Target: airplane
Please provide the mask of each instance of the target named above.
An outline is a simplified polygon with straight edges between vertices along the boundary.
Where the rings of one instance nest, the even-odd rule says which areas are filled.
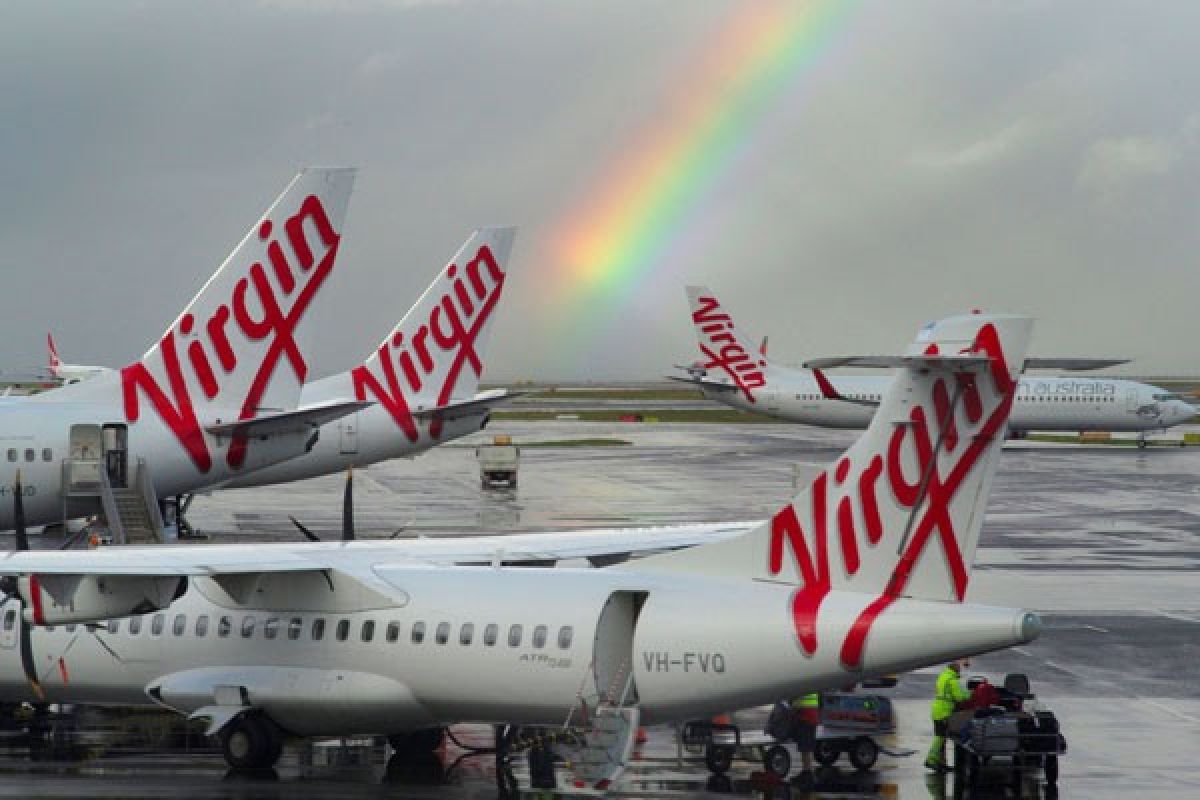
[[[511,393],[499,388],[476,393],[492,322],[503,289],[515,227],[481,228],[472,234],[411,309],[368,357],[353,369],[303,385],[300,403],[301,408],[352,399],[373,405],[324,425],[315,446],[304,455],[238,476],[223,484],[222,488],[260,486],[330,474],[396,457],[411,457],[438,444],[483,429],[494,406],[511,400]]]
[[[61,385],[76,383],[96,376],[115,372],[112,368],[100,366],[69,364],[63,362],[60,356],[52,333],[47,332],[48,358],[48,375]]]
[[[621,770],[639,725],[696,718],[1026,643],[1040,635],[1041,621],[1030,611],[964,602],[985,509],[1033,324],[1028,316],[981,314],[952,317],[925,327],[903,356],[872,420],[857,442],[768,520],[752,529],[686,549],[672,549],[673,540],[636,532],[538,534],[429,540],[105,548],[92,551],[32,551],[18,530],[17,550],[0,556],[4,600],[0,609],[0,688],[8,701],[160,706],[209,722],[231,767],[266,767],[278,760],[284,738],[385,733],[400,752],[415,754],[438,746],[446,725],[464,722],[556,727],[582,731],[578,766],[594,789],[606,787]],[[592,568],[535,565],[579,556],[609,565]],[[633,552],[644,557],[610,563],[606,558]],[[20,516],[21,492],[15,491],[12,516]]]
[[[866,359],[818,359],[807,362],[802,369],[782,366],[767,359],[764,345],[757,351],[739,333],[731,317],[708,287],[690,286],[686,289],[702,359],[678,368],[687,374],[667,376],[695,386],[708,398],[741,410],[757,412],[783,420],[824,427],[862,429],[870,422],[891,378],[876,376],[840,377],[835,385],[824,370],[836,366],[879,366]],[[1196,408],[1176,394],[1149,384],[1122,379],[1023,376],[1020,381],[1009,429],[1015,439],[1030,431],[1139,431],[1139,446],[1145,446],[1145,434],[1189,421],[1198,413]],[[1088,369],[1122,363],[1114,359],[1028,359],[1027,368]]]
[[[10,487],[18,470],[23,474],[24,512],[28,524],[53,524],[102,512],[112,520],[118,490],[145,507],[148,517],[161,512],[156,498],[194,491],[311,451],[321,425],[369,406],[352,398],[297,407],[308,370],[307,354],[315,323],[308,311],[333,272],[341,238],[342,225],[355,174],[353,169],[324,168],[301,170],[142,359],[124,368],[28,397],[0,399],[0,487]],[[0,530],[13,528],[12,510],[0,504]]]

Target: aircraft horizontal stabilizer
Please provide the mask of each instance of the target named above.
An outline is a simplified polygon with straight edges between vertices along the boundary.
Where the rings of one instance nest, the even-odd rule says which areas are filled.
[[[1129,363],[1130,359],[1102,358],[1026,358],[1024,364],[1025,369],[1054,369],[1074,371],[1083,371],[1105,369]]]
[[[257,436],[265,436],[299,431],[317,427],[371,406],[373,402],[351,401],[341,401],[288,411],[268,414],[249,419],[205,426],[205,430],[212,434],[228,436],[236,435]]]
[[[804,362],[803,367],[810,369],[823,369],[850,366],[855,367],[892,369],[898,368],[955,371],[967,368],[977,368],[987,365],[991,360],[989,356],[946,354],[922,354],[917,355],[883,356],[855,356],[820,358]]]
[[[521,392],[513,392],[502,389],[494,389],[478,393],[470,399],[422,409],[418,408],[412,411],[413,416],[420,419],[435,419],[450,420],[479,415],[486,413],[496,406],[504,404],[525,393]]]
[[[691,384],[702,388],[718,390],[736,391],[740,391],[739,387],[731,383],[717,381],[696,377],[688,377],[671,375],[667,375],[666,378],[680,382]]]

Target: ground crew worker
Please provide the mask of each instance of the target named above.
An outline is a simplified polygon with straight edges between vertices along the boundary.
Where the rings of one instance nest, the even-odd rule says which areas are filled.
[[[797,748],[801,755],[803,771],[811,774],[813,767],[813,753],[816,741],[816,730],[820,720],[820,693],[811,693],[797,698],[792,701],[793,716],[793,727],[792,732]]]
[[[960,684],[960,677],[963,670],[969,666],[969,661],[965,659],[950,662],[937,679],[935,697],[930,710],[934,729],[934,737],[925,762],[925,767],[938,773],[947,771],[945,754],[948,720],[959,704],[969,699],[971,694]]]

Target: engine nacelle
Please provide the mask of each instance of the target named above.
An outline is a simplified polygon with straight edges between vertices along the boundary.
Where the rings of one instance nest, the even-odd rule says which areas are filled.
[[[111,576],[54,574],[46,575],[32,574],[18,578],[18,590],[25,603],[24,617],[27,622],[37,625],[55,625],[69,623],[90,623],[163,609],[185,593],[188,579],[182,576],[142,576],[120,575]]]

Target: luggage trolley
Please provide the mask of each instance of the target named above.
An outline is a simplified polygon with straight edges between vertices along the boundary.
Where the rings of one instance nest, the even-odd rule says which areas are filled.
[[[958,712],[952,719],[951,729],[955,748],[955,771],[968,785],[977,786],[982,768],[994,759],[1007,759],[1015,781],[1019,781],[1022,770],[1041,768],[1048,786],[1056,788],[1058,776],[1058,759],[1067,752],[1067,745],[1055,713],[1041,706],[1030,691],[1028,678],[1022,674],[1011,674],[1006,676],[1001,694],[1002,706],[970,712]]]
[[[825,766],[831,766],[845,753],[854,769],[864,772],[872,768],[876,762],[880,748],[873,736],[895,732],[895,720],[891,700],[885,696],[838,692],[821,694],[820,718],[814,750],[814,760]],[[795,745],[786,731],[788,726],[775,723],[778,707],[764,732],[742,732],[738,725],[701,720],[686,722],[681,731],[683,744],[690,748],[704,748],[705,764],[712,773],[720,775],[727,773],[738,753],[751,752],[750,760],[762,763],[766,771],[785,779],[791,770]]]

